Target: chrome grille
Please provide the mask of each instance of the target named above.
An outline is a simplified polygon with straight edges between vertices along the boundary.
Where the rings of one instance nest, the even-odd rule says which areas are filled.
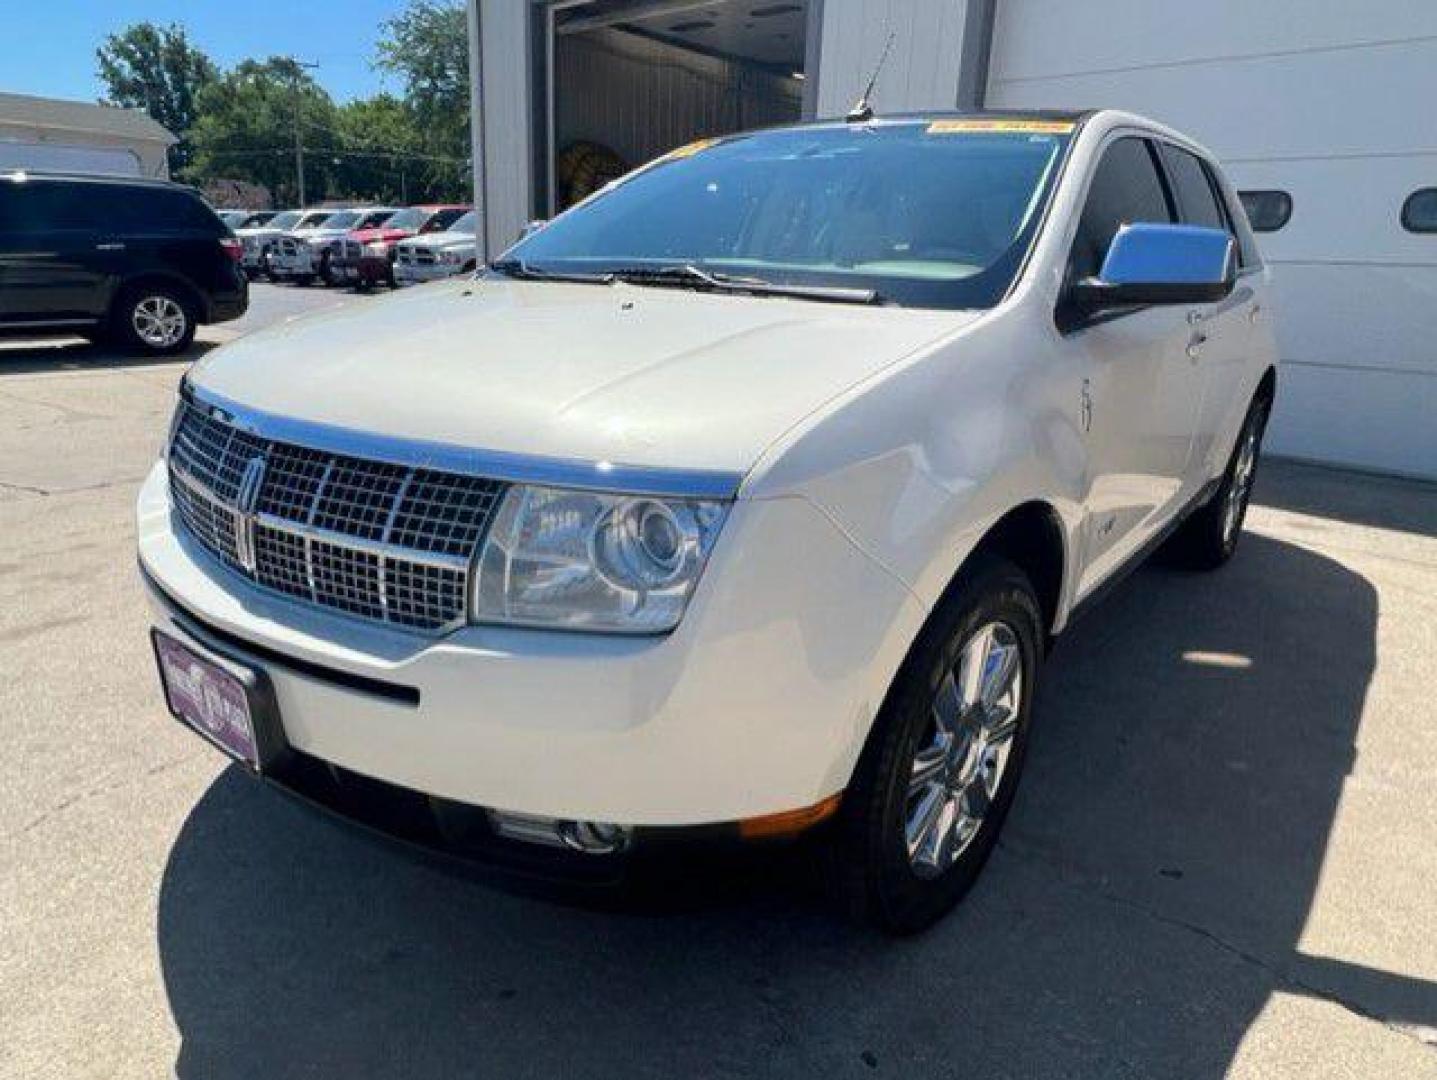
[[[502,482],[469,475],[371,460],[258,437],[199,405],[184,402],[176,419],[169,458],[173,506],[185,529],[226,565],[273,591],[357,617],[433,633],[456,625],[464,619],[470,564],[505,487]]]

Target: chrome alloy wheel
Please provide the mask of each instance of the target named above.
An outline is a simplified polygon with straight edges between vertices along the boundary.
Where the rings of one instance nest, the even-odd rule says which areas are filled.
[[[955,668],[946,674],[933,697],[928,724],[912,762],[904,822],[906,848],[912,870],[919,878],[936,878],[953,865],[975,837],[996,798],[1009,761],[1020,715],[1024,690],[1022,653],[1016,632],[1004,622],[991,622],[981,627],[963,643]]]
[[[183,339],[187,328],[187,317],[182,307],[172,298],[161,294],[141,299],[132,310],[132,326],[137,336],[144,344],[153,348],[169,348]]]
[[[1241,520],[1254,481],[1261,424],[1254,418],[1250,419],[1243,434],[1241,445],[1223,508],[1222,535],[1224,543],[1231,544]]]

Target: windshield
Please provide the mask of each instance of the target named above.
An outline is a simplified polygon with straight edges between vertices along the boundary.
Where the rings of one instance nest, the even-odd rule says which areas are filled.
[[[322,227],[326,229],[350,229],[360,220],[361,214],[353,211],[334,213],[323,219]]]
[[[505,254],[539,272],[599,274],[627,269],[689,265],[775,284],[873,289],[883,300],[910,306],[961,308],[990,307],[1004,296],[1027,252],[1073,125],[1068,122],[1029,120],[969,120],[954,118],[776,130],[688,146],[635,173],[526,238]]]
[[[319,211],[305,214],[298,224],[297,228],[313,228],[317,227],[334,215],[332,211]]]
[[[447,232],[475,234],[476,230],[476,214],[473,210],[466,212],[447,228]]]
[[[293,228],[299,221],[302,215],[297,211],[288,211],[277,214],[269,223],[270,227],[282,230]]]
[[[218,215],[225,224],[232,228],[237,228],[241,226],[250,215],[245,211],[223,210],[218,212]]]
[[[426,211],[418,208],[409,208],[397,212],[385,222],[385,227],[401,230],[416,230],[425,223],[429,215]]]

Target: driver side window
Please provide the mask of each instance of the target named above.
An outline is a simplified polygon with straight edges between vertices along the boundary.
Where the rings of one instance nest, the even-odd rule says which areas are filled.
[[[1169,196],[1159,173],[1150,143],[1139,137],[1121,137],[1107,147],[1092,179],[1069,257],[1067,278],[1070,282],[1098,276],[1112,240],[1122,225],[1140,222],[1172,223],[1175,219]]]

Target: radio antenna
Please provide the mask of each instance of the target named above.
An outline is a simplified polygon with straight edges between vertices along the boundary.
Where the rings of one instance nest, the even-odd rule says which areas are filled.
[[[894,31],[890,31],[883,50],[873,72],[862,94],[846,116],[848,122],[865,122],[873,118],[874,111],[870,103],[870,99],[890,51],[895,35]]]

